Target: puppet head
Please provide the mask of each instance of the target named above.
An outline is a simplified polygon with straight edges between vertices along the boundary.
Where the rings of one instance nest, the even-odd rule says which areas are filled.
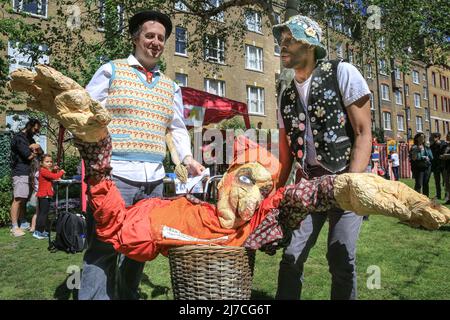
[[[236,138],[234,145],[234,159],[226,173],[218,185],[219,197],[217,208],[219,215],[219,220],[222,227],[227,229],[236,228],[240,226],[251,219],[262,200],[268,196],[274,188],[278,178],[281,166],[277,158],[264,148],[244,136],[240,136]]]

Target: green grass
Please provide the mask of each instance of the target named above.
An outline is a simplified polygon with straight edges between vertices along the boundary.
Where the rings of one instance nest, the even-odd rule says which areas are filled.
[[[361,300],[378,299],[450,299],[450,274],[449,270],[450,252],[450,227],[446,226],[437,231],[428,231],[421,229],[414,229],[399,223],[395,219],[377,216],[371,216],[369,221],[363,223],[358,244],[357,258],[358,284],[358,295]],[[67,290],[66,281],[68,276],[67,269],[70,266],[82,267],[82,254],[69,255],[61,252],[51,253],[47,251],[47,242],[43,240],[36,240],[29,234],[20,238],[14,238],[9,235],[9,228],[0,228],[0,299],[73,299],[77,297],[76,290]],[[325,257],[327,230],[325,226],[305,266],[305,280],[302,299],[329,299],[330,279],[327,262]],[[142,299],[172,299],[168,259],[162,256],[146,265],[140,288]],[[258,251],[253,282],[253,298],[262,299],[273,299],[276,291],[278,267],[281,251],[274,256],[269,256]],[[366,283],[369,276],[366,269],[373,264],[381,269],[381,289],[368,290]],[[430,181],[431,196],[434,196],[434,182]],[[412,180],[404,180],[408,185],[412,186]]]

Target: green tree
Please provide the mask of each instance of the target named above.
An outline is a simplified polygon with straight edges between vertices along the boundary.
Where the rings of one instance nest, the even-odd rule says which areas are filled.
[[[401,60],[407,69],[410,59],[419,59],[427,63],[447,63],[450,25],[447,15],[450,10],[450,2],[443,0],[430,1],[426,0],[357,0],[353,1],[319,0],[187,0],[183,1],[169,0],[132,1],[128,0],[106,0],[102,1],[86,0],[54,0],[58,14],[50,16],[46,19],[17,19],[17,14],[13,9],[10,0],[0,0],[0,34],[19,43],[19,49],[32,57],[31,63],[35,64],[40,54],[39,45],[45,44],[51,57],[51,64],[62,72],[78,81],[81,85],[85,85],[99,66],[108,60],[126,56],[130,51],[130,41],[127,30],[127,21],[135,12],[149,8],[166,12],[172,17],[180,17],[182,25],[193,31],[189,33],[188,51],[193,58],[191,68],[197,68],[203,60],[203,51],[208,35],[224,39],[226,51],[244,52],[245,18],[248,9],[256,10],[262,15],[269,26],[276,23],[276,13],[285,19],[297,13],[309,15],[326,24],[332,19],[338,17],[351,27],[355,45],[364,48],[364,52],[372,52],[378,39],[383,36],[387,41],[383,54]],[[7,57],[1,56],[0,61],[0,87],[4,88],[8,73],[8,64]],[[0,108],[8,101],[15,101],[7,91],[0,89]],[[218,68],[226,67],[227,59],[224,66],[217,64],[206,64],[213,72]],[[0,41],[0,49],[6,49],[6,41]],[[264,28],[266,35],[271,33],[270,28]],[[25,18],[27,13],[19,13]]]

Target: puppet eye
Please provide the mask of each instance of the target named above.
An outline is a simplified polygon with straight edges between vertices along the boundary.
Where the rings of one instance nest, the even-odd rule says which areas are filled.
[[[252,180],[248,177],[244,175],[243,175],[239,177],[239,181],[246,184],[253,184]]]

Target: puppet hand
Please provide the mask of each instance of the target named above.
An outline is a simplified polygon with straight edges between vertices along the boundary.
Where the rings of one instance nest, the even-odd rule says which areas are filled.
[[[427,229],[434,230],[445,224],[450,223],[450,209],[435,203],[424,195],[418,193],[403,183],[384,179],[377,175],[364,173],[347,173],[336,177],[334,185],[334,194],[340,208],[352,211],[360,215],[377,214],[394,217],[413,226],[422,226]]]
[[[187,168],[182,164],[180,163],[176,165],[175,169],[175,173],[178,178],[182,183],[186,183],[188,179],[188,173]]]
[[[195,195],[190,194],[186,194],[186,199],[193,204],[197,205],[199,204],[208,203],[205,201],[203,201],[194,196]]]
[[[106,137],[98,142],[89,143],[75,138],[74,143],[76,147],[77,147],[79,151],[81,156],[85,163],[86,173],[86,180],[89,180],[94,183],[99,181],[105,178],[110,179],[110,173],[112,169],[110,165],[111,156],[112,148],[111,138],[108,134]]]
[[[35,69],[35,73],[25,69],[18,69],[11,73],[12,80],[8,82],[8,89],[15,91],[20,91],[28,93],[31,97],[26,105],[31,108],[43,112],[59,121],[63,126],[79,139],[86,142],[97,142],[105,138],[108,134],[106,126],[110,122],[111,118],[108,112],[99,102],[92,99],[89,95],[87,91],[74,81],[49,66],[39,65]]]

